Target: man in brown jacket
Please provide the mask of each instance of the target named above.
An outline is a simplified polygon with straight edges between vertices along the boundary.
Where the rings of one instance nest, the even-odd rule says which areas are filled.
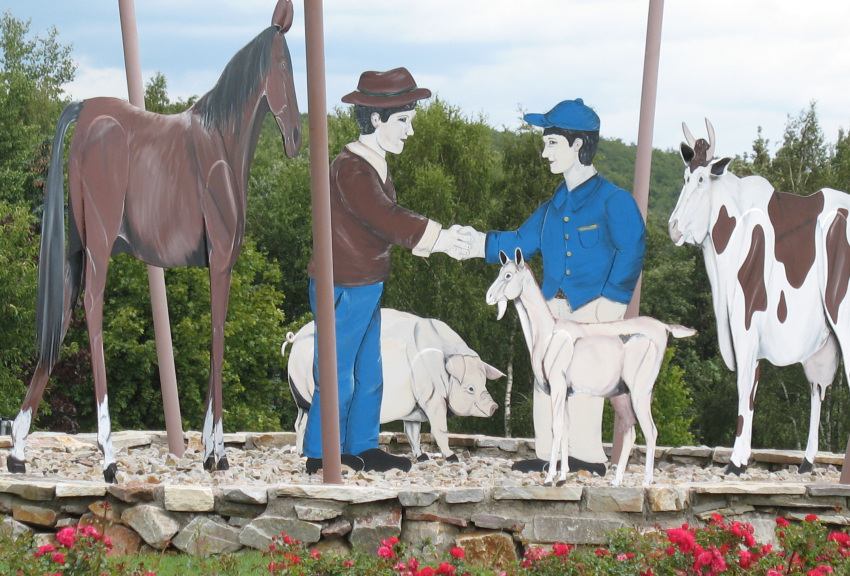
[[[363,72],[355,91],[342,98],[343,102],[352,104],[361,135],[358,141],[348,144],[332,163],[330,169],[330,188],[341,449],[343,463],[355,469],[383,471],[394,468],[406,471],[412,466],[409,459],[385,453],[378,448],[383,381],[380,342],[380,313],[383,284],[390,272],[390,250],[393,245],[405,246],[418,256],[427,257],[434,252],[444,252],[457,259],[468,256],[472,237],[459,232],[459,225],[443,231],[441,225],[399,205],[386,160],[386,153],[401,154],[406,139],[414,133],[412,123],[416,113],[416,102],[431,96],[430,90],[418,87],[410,73],[403,67],[384,72]],[[307,457],[307,470],[310,474],[321,468],[321,423],[319,408],[318,350],[316,345],[313,368],[316,385],[304,438],[304,452]],[[316,315],[314,264],[309,267],[311,307]]]

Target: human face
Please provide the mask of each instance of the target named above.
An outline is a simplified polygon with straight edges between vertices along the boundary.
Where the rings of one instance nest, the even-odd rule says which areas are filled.
[[[547,134],[542,137],[543,143],[542,157],[549,161],[550,165],[550,171],[554,174],[563,174],[575,166],[578,161],[578,152],[581,146],[582,142],[581,138],[576,138],[571,147],[566,137],[558,134]]]
[[[386,122],[382,122],[379,115],[377,113],[372,116],[373,122],[376,127],[375,134],[377,143],[382,150],[395,154],[401,153],[404,147],[405,141],[408,137],[414,134],[412,122],[416,114],[416,110],[410,110],[392,114]]]

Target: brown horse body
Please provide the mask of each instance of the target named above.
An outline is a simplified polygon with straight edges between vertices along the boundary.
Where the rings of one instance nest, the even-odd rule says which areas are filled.
[[[39,276],[37,331],[39,360],[21,411],[13,424],[13,450],[6,463],[11,472],[23,472],[25,440],[69,324],[71,312],[83,287],[98,413],[98,442],[104,454],[104,479],[115,482],[116,465],[111,439],[102,333],[103,298],[109,257],[123,251],[149,264],[165,268],[200,264],[210,270],[212,332],[209,383],[203,432],[205,469],[227,469],[222,426],[222,365],[224,346],[224,330],[232,269],[240,252],[245,226],[247,180],[263,119],[270,110],[280,127],[287,156],[296,156],[301,144],[300,118],[294,88],[290,56],[284,36],[292,21],[292,1],[280,0],[271,26],[240,51],[228,65],[216,86],[182,114],[169,115],[152,114],[114,98],[97,98],[69,105],[58,122],[46,193]],[[69,150],[70,247],[65,255],[62,177],[62,141],[70,123],[78,123]]]

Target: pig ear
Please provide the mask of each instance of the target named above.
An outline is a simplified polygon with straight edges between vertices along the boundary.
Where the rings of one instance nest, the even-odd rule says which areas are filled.
[[[465,366],[464,357],[459,354],[447,355],[445,364],[448,374],[460,381],[462,381],[465,373]]]
[[[505,377],[505,374],[498,369],[484,362],[483,364],[485,371],[486,378],[489,380],[496,380],[500,378]]]

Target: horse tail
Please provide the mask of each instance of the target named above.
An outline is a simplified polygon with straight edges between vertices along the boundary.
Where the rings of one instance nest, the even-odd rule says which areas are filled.
[[[72,102],[64,108],[58,120],[54,136],[45,191],[39,261],[36,310],[36,347],[38,355],[38,362],[49,370],[58,359],[61,344],[66,332],[65,317],[78,298],[82,281],[82,251],[77,249],[74,263],[69,255],[69,266],[65,270],[65,231],[63,162],[64,142],[69,126],[78,119],[84,102]],[[71,221],[72,244],[82,245],[76,227]],[[68,307],[65,289],[70,282],[68,296],[75,296]]]
[[[668,332],[675,338],[685,338],[690,337],[696,334],[698,330],[680,325],[668,325],[667,328]]]

